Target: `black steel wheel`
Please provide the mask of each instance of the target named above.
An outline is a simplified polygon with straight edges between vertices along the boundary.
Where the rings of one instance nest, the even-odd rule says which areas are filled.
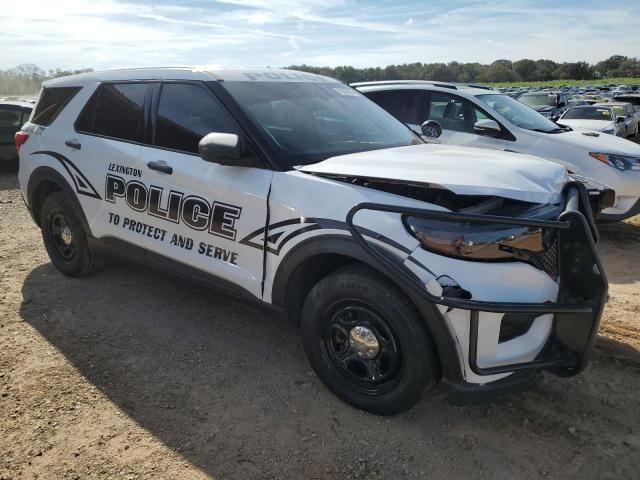
[[[344,300],[327,312],[326,328],[322,337],[322,348],[328,362],[356,389],[364,393],[375,394],[392,389],[401,369],[401,354],[399,344],[392,327],[386,319],[370,305],[354,300]]]
[[[429,332],[424,321],[408,299],[393,283],[377,272],[361,264],[353,264],[337,270],[321,280],[309,293],[302,309],[301,326],[303,345],[312,368],[329,389],[349,404],[376,414],[389,415],[408,409],[418,401],[422,392],[437,382],[440,370],[438,358]]]
[[[78,208],[64,193],[59,191],[52,193],[46,197],[40,209],[40,225],[45,246],[52,262],[56,268],[66,275],[74,277],[85,275],[95,270],[101,266],[101,261],[89,245],[87,234],[83,225]]]

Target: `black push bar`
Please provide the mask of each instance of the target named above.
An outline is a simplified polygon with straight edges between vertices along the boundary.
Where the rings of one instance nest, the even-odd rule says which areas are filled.
[[[598,234],[590,207],[587,188],[579,182],[569,182],[563,191],[566,201],[564,210],[557,220],[538,220],[490,215],[469,214],[373,203],[362,203],[353,207],[347,214],[346,225],[354,240],[371,256],[381,269],[421,296],[436,304],[470,311],[469,364],[472,371],[479,375],[489,375],[535,368],[564,368],[563,374],[575,374],[584,368],[597,330],[607,294],[606,276],[598,257],[595,245],[598,239]],[[559,243],[560,283],[558,303],[528,303],[479,301],[434,295],[429,292],[419,278],[394,258],[366,240],[354,222],[355,215],[362,210],[376,211],[458,222],[489,223],[536,227],[555,230],[568,237]],[[557,345],[550,345],[549,341],[545,349],[555,354],[552,358],[484,368],[477,366],[477,347],[480,311],[502,313],[556,314],[554,332]],[[584,329],[585,320],[591,320],[588,331],[577,335],[558,326],[563,317],[571,324],[570,320],[582,319],[577,327]],[[575,250],[577,266],[566,258],[571,249]],[[579,263],[593,261],[587,268]],[[575,278],[564,281],[563,276]]]

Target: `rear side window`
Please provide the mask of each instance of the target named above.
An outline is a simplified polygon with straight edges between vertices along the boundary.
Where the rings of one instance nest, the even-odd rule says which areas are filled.
[[[204,136],[211,132],[230,133],[240,133],[235,123],[219,102],[200,86],[189,84],[163,84],[158,109],[154,144],[158,146],[191,153],[198,154],[198,143]]]
[[[99,135],[127,141],[142,142],[144,134],[144,102],[147,90],[147,84],[133,83],[125,84],[104,84],[99,87],[87,103],[76,121],[76,130],[80,132]]]
[[[20,128],[22,124],[21,121],[21,111],[16,108],[9,108],[0,106],[0,144],[13,143],[13,136]]]
[[[398,91],[378,92],[369,94],[369,97],[399,120],[405,123],[416,124],[421,124],[421,100],[424,95],[422,91],[410,90],[396,90]]]
[[[81,87],[51,87],[43,90],[37,105],[33,116],[32,123],[44,126],[49,126],[55,119],[74,96],[80,91]]]

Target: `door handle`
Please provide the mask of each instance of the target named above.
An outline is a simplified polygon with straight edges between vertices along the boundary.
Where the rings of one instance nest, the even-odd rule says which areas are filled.
[[[65,141],[65,145],[69,147],[74,149],[79,150],[81,149],[81,144],[77,139],[73,138],[74,139],[69,139]]]
[[[149,169],[158,171],[167,174],[172,174],[173,170],[171,166],[167,165],[164,161],[151,161],[147,163],[147,165]]]

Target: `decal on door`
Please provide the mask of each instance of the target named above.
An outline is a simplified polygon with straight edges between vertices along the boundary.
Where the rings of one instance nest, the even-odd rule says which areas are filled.
[[[32,155],[41,154],[49,155],[59,161],[68,173],[74,184],[76,191],[78,194],[94,198],[102,201],[102,199],[98,192],[84,175],[73,163],[73,162],[66,157],[56,152],[50,151],[37,151],[32,153]]]
[[[211,202],[202,197],[172,189],[168,191],[163,187],[154,185],[147,185],[136,179],[126,180],[120,176],[107,173],[105,183],[105,201],[114,204],[123,202],[132,210],[176,224],[182,224],[195,231],[202,232],[235,242],[237,234],[237,222],[241,216],[242,208],[237,206],[217,201]],[[109,213],[108,223],[160,242],[168,241],[169,245],[189,251],[194,251],[198,254],[235,265],[238,261],[238,253],[214,244],[202,241],[196,243],[192,237],[170,232],[165,229],[115,213]],[[135,177],[142,176],[139,170],[111,163],[108,170],[121,172]]]

